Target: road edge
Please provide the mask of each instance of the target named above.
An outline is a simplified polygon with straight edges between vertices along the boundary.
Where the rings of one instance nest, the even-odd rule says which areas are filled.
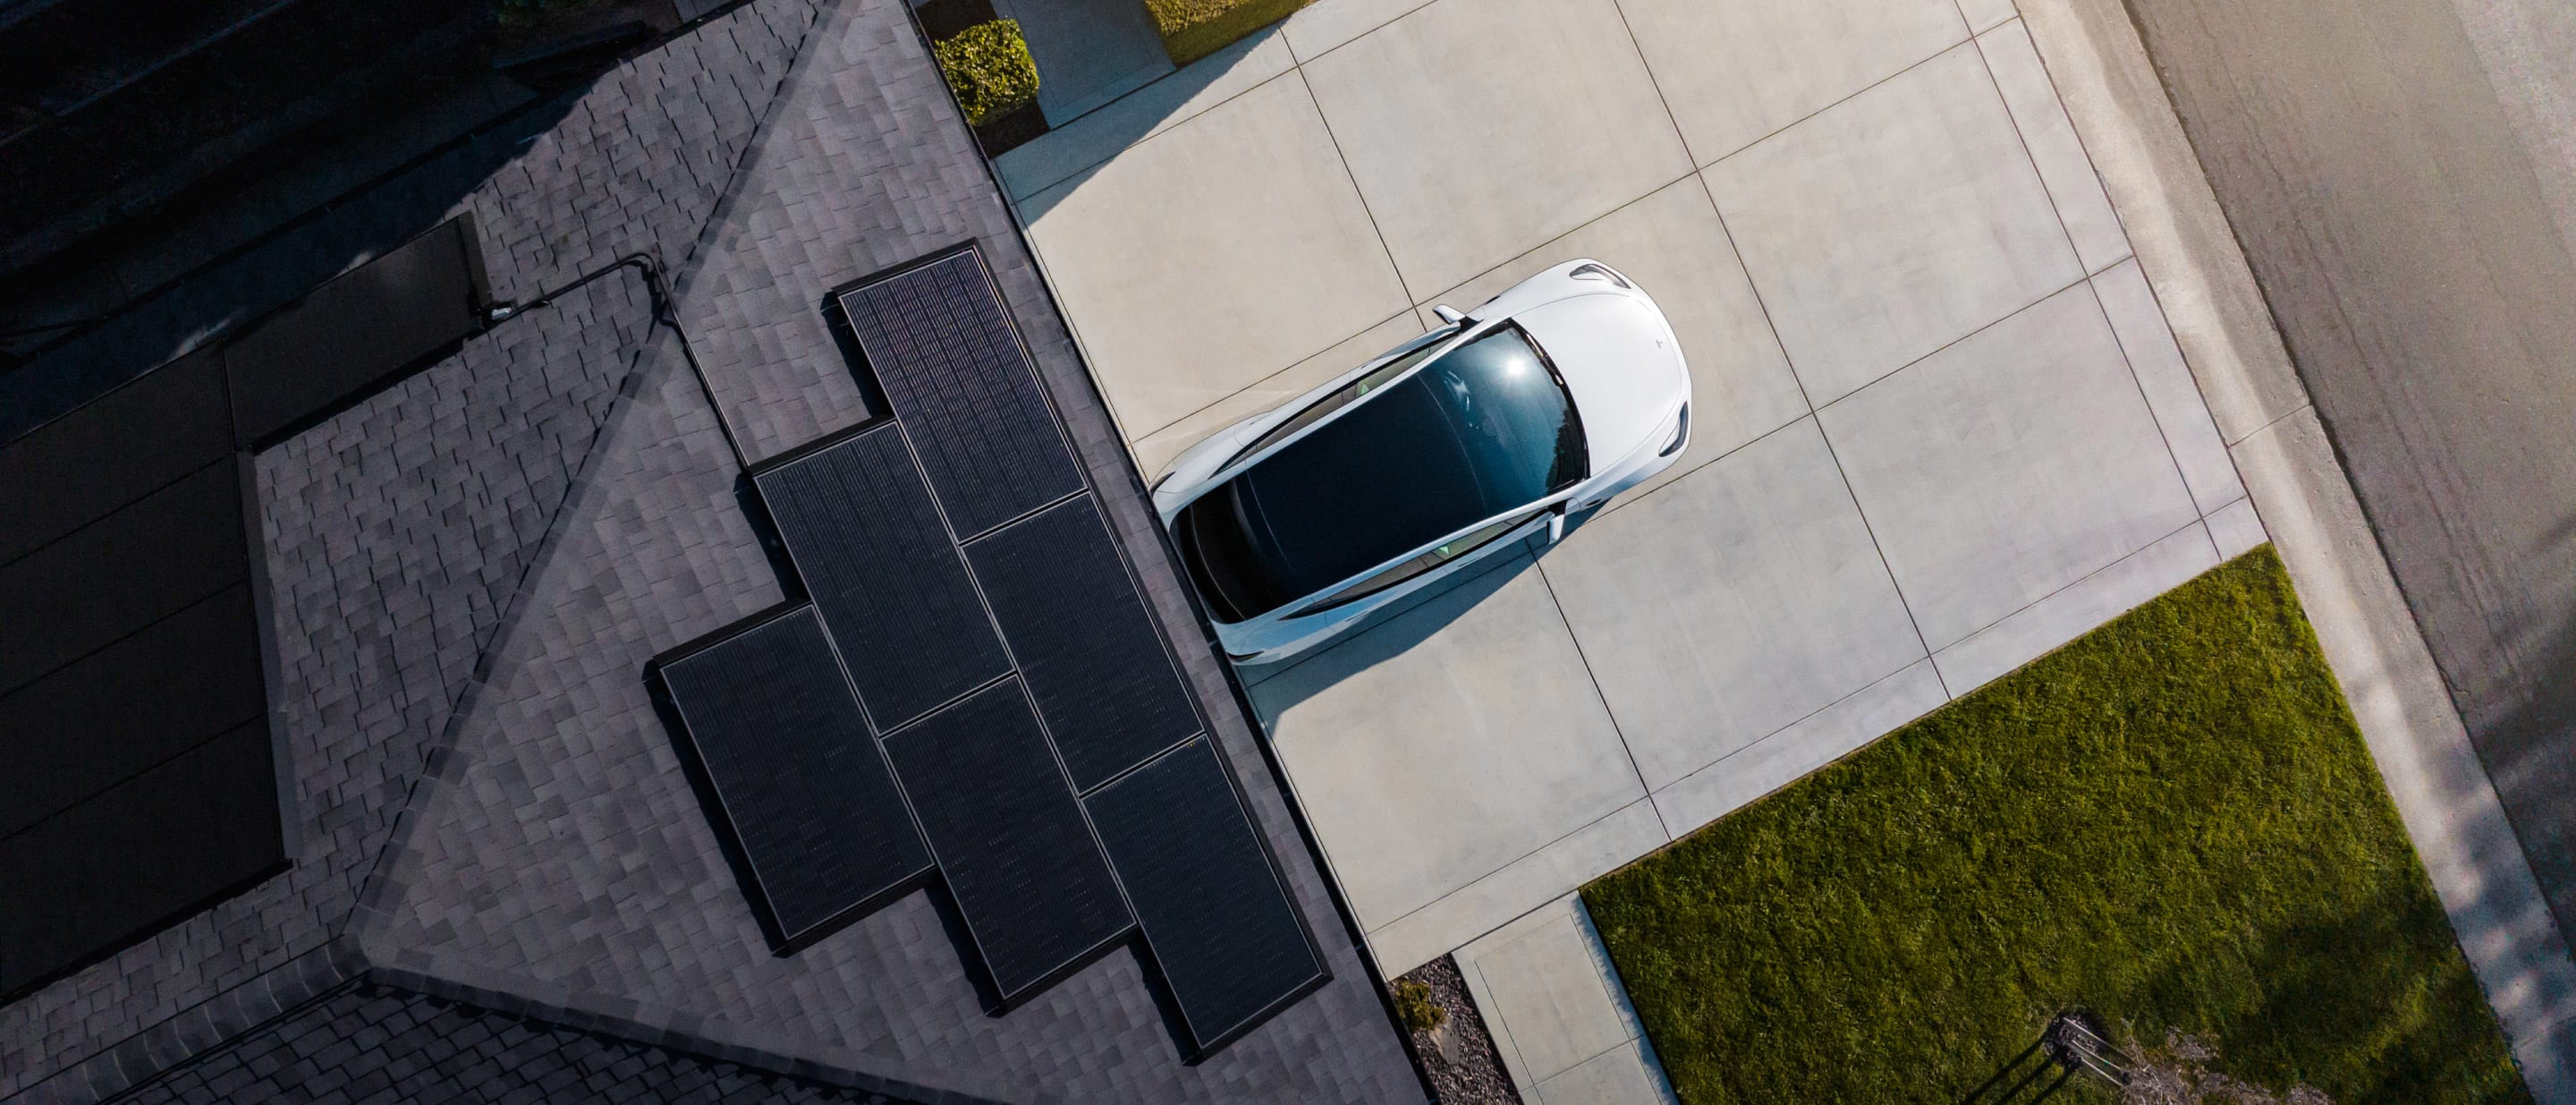
[[[2521,847],[2277,330],[2258,287],[2122,0],[2020,0],[2018,7],[2075,129],[2091,158],[2266,529],[2284,562],[2417,852],[2537,1102],[2576,1102],[2576,967]]]

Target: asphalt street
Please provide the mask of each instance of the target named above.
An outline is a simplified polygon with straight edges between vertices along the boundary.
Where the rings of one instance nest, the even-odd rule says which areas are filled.
[[[2128,5],[2498,791],[2562,928],[2576,943],[2576,259],[2576,6],[2545,0],[2132,0]]]

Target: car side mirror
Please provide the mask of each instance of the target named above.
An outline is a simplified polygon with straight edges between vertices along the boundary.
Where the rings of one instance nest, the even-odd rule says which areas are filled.
[[[1548,543],[1552,545],[1561,541],[1564,535],[1566,514],[1563,509],[1559,508],[1551,512],[1548,519]]]
[[[1455,308],[1442,304],[1433,307],[1433,314],[1445,324],[1450,325],[1458,325],[1466,322],[1466,316]]]

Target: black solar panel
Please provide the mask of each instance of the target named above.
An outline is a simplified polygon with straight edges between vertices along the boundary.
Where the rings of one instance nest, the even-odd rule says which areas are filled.
[[[883,425],[762,471],[754,478],[806,589],[845,658],[855,687],[879,731],[888,731],[1008,671],[1010,664],[896,425]]]
[[[1196,711],[1094,503],[1087,497],[1059,505],[968,545],[966,554],[1077,789],[1088,790],[1200,731]]]
[[[911,430],[932,483],[960,538],[971,536],[1082,489],[1082,478],[979,254],[970,249],[843,291],[838,298],[852,331],[895,415]]]
[[[778,934],[816,931],[928,873],[945,885],[964,956],[998,1010],[1011,1007],[1136,936],[1186,1053],[1201,1059],[1324,981],[1328,972],[1205,730],[1200,709],[1062,432],[987,270],[970,246],[835,294],[892,420],[760,468],[752,481],[813,604],[666,663],[660,670],[684,749],[693,745],[717,796],[707,812],[746,860],[746,891]]]
[[[884,741],[896,772],[915,804],[941,871],[1002,1002],[1014,1002],[1129,932],[1134,922],[1018,683],[997,684]]]
[[[1199,740],[1179,748],[1084,800],[1142,925],[1145,941],[1199,1050],[1210,1049],[1246,1030],[1326,976],[1323,968],[1209,741]]]
[[[820,926],[879,901],[930,870],[930,858],[836,661],[831,644],[811,607],[800,607],[660,665],[660,678],[701,768],[756,885],[745,889],[766,908],[774,940],[783,946],[821,934]]]
[[[0,690],[15,688],[59,666],[86,655],[249,577],[250,569],[240,487],[233,464],[220,461],[120,507],[113,512],[0,567]]]
[[[262,680],[258,616],[248,582],[231,587],[0,697],[0,800],[0,837],[5,837],[107,789],[149,766],[178,756],[214,734],[262,718],[268,706]]]

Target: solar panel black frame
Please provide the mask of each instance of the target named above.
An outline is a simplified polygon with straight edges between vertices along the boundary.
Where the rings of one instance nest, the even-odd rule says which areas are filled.
[[[1012,670],[1012,664],[899,425],[885,421],[763,464],[751,477],[770,525],[774,527],[800,582],[847,661],[851,682],[877,731],[888,732]]]
[[[646,673],[659,709],[755,916],[776,954],[787,955],[890,903],[936,871],[912,812],[843,673],[843,664],[817,612],[808,604],[796,604],[735,624],[654,660]],[[786,694],[745,694],[757,680],[741,666],[764,660],[764,649],[811,699],[800,704]],[[816,732],[793,733],[794,720],[779,714],[802,704]],[[784,812],[804,818],[802,825],[773,829],[762,820]],[[819,753],[799,755],[783,741],[819,742]],[[835,827],[815,816],[867,815]],[[854,859],[874,860],[873,869],[850,873]],[[800,841],[809,853],[800,856],[781,849]],[[767,781],[744,771],[766,765]]]
[[[925,837],[975,952],[989,1003],[997,1014],[1051,985],[1132,936],[1136,928],[1132,911],[1018,681],[1008,678],[885,738],[887,757],[914,803]]]
[[[960,539],[970,538],[1085,489],[1086,483],[1030,355],[979,251],[969,243],[834,289],[830,296],[843,326],[893,417],[912,428],[924,469]]]
[[[1096,503],[1088,495],[1048,508],[966,544],[966,557],[1076,790],[1087,791],[1204,731],[1197,708]]]
[[[1174,749],[1083,800],[1140,924],[1150,961],[1186,1032],[1193,1057],[1204,1057],[1305,996],[1331,975],[1214,745],[1203,738]]]

